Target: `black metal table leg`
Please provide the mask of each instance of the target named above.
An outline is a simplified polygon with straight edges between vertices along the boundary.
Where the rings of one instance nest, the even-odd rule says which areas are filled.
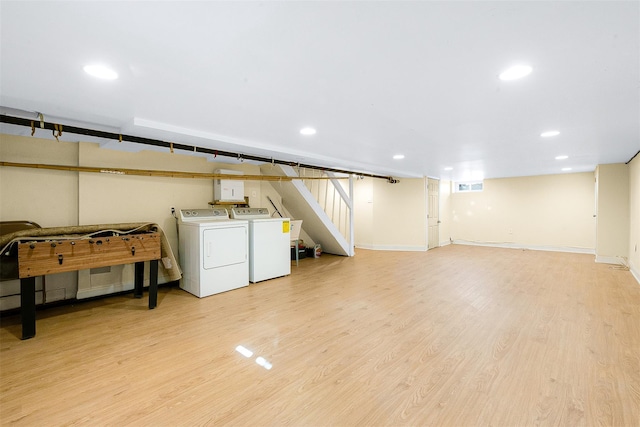
[[[20,291],[21,306],[22,340],[28,339],[34,337],[36,334],[36,319],[35,314],[36,310],[35,297],[35,277],[20,278]]]
[[[135,262],[134,285],[134,298],[142,298],[143,294],[144,270],[144,262]]]
[[[158,274],[158,260],[150,260],[149,263],[150,273],[149,296],[149,309],[155,308],[157,304]]]

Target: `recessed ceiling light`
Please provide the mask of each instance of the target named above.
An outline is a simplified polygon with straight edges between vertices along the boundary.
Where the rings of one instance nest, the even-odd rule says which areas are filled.
[[[445,167],[444,170],[447,171],[452,171],[453,169],[453,167]]]
[[[102,79],[109,80],[113,80],[118,78],[118,74],[113,70],[103,65],[95,64],[93,65],[87,65],[82,69],[90,75]]]
[[[397,154],[393,156],[393,159],[400,160],[400,159],[404,159],[406,157],[402,154]]]
[[[573,169],[570,167],[566,167],[564,168],[560,169],[563,171],[570,171]]]
[[[300,133],[303,135],[312,135],[316,134],[316,129],[309,127],[305,127],[300,130]]]
[[[515,80],[526,76],[532,72],[532,67],[525,65],[515,65],[506,70],[499,75],[499,78],[504,81]]]
[[[560,155],[555,157],[556,160],[563,160],[568,159],[568,156],[566,155]]]
[[[550,130],[552,131],[547,131],[540,134],[541,137],[551,137],[556,136],[560,134],[560,132],[556,130]]]

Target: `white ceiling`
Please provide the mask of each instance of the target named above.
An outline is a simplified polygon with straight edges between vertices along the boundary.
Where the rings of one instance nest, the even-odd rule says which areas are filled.
[[[564,166],[575,172],[592,171],[597,164],[627,162],[640,148],[640,3],[636,1],[490,2],[431,1],[319,2],[111,2],[7,1],[0,1],[1,27],[0,106],[32,111],[129,134],[364,172],[398,176],[429,176],[460,180],[559,173]],[[108,64],[120,74],[116,81],[101,81],[83,73],[84,65],[97,62]],[[534,72],[519,81],[501,81],[497,74],[517,62],[531,65]],[[558,137],[544,139],[539,133],[553,128],[562,132]],[[302,136],[298,131],[306,125],[318,129],[315,136]],[[392,160],[393,154],[405,154],[404,160]],[[564,161],[554,160],[561,153],[570,157]]]

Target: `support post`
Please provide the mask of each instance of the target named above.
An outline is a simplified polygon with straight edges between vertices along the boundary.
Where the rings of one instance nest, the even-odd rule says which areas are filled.
[[[149,263],[150,273],[149,296],[149,309],[155,308],[157,304],[158,277],[158,259],[154,260],[150,260]]]
[[[20,294],[21,306],[22,340],[28,339],[34,337],[36,333],[36,319],[35,314],[36,310],[35,297],[35,277],[28,277],[26,278],[21,278],[20,281],[21,292]]]
[[[144,268],[144,262],[135,262],[134,283],[134,298],[142,298],[143,294],[144,269]]]

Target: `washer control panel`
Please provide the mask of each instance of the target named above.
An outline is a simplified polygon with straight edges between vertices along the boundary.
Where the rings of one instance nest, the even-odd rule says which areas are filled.
[[[268,208],[231,208],[231,218],[236,219],[255,219],[270,218],[270,214]]]
[[[229,219],[229,215],[227,210],[222,208],[217,208],[213,209],[180,209],[180,220],[183,222],[194,222],[196,221],[201,222],[206,221],[225,220]]]

